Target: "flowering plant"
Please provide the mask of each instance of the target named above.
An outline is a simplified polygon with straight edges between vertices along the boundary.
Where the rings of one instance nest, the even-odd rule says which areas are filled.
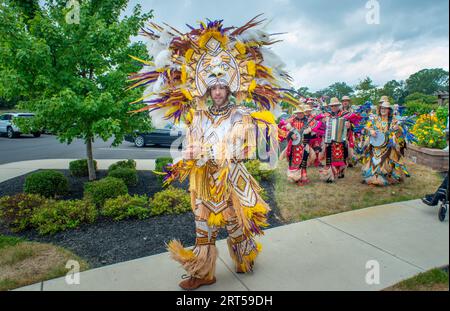
[[[420,116],[417,120],[412,132],[417,139],[416,145],[429,148],[433,148],[442,149],[446,147],[446,143],[445,132],[446,124],[441,120],[433,113],[429,114],[424,114]]]

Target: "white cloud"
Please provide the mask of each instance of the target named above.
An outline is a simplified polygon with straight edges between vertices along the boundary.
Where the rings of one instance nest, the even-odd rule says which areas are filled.
[[[278,38],[285,40],[271,47],[286,63],[286,68],[294,79],[295,86],[307,86],[313,90],[322,89],[337,81],[344,81],[350,84],[354,84],[369,75],[379,86],[392,79],[405,79],[411,74],[424,68],[440,67],[448,70],[449,66],[448,55],[449,51],[448,8],[449,4],[447,0],[431,0],[427,1],[413,0],[406,2],[387,0],[380,1],[381,25],[368,25],[365,20],[367,10],[365,6],[366,1],[326,1],[304,0],[300,1],[284,0],[233,0],[216,2],[204,0],[183,0],[180,5],[178,0],[131,0],[129,8],[140,2],[144,10],[154,9],[155,21],[168,23],[182,31],[187,29],[184,24],[196,25],[196,21],[206,18],[223,19],[226,26],[240,26],[259,13],[265,13],[265,17],[272,21],[268,26],[268,31],[273,33],[288,32]]]
[[[381,86],[386,82],[393,79],[402,80],[406,79],[412,74],[424,68],[432,68],[441,67],[447,70],[449,69],[449,62],[447,56],[449,53],[449,46],[445,43],[434,42],[429,44],[425,44],[419,47],[413,46],[407,47],[405,43],[401,43],[390,41],[380,41],[373,44],[363,44],[354,46],[336,51],[329,61],[311,62],[297,67],[292,70],[292,75],[295,80],[296,87],[307,86],[314,91],[325,87],[335,82],[345,81],[351,85],[355,84],[364,77],[369,76],[373,79],[375,83]],[[351,61],[356,54],[362,54],[361,58],[357,61]]]

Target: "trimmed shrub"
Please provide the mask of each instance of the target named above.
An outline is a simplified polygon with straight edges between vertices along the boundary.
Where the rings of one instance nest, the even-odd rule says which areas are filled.
[[[114,220],[118,221],[123,219],[132,218],[144,219],[150,217],[149,199],[146,195],[142,196],[137,195],[131,196],[129,194],[125,194],[113,199],[107,199],[102,209],[102,215],[113,218]]]
[[[440,106],[436,111],[436,117],[437,117],[439,122],[445,124],[446,124],[448,116],[449,116],[449,108],[448,104],[444,106]]]
[[[136,169],[136,163],[134,160],[130,159],[129,159],[125,161],[119,161],[109,166],[108,171],[108,172],[112,172],[114,170],[121,168]]]
[[[151,214],[154,216],[164,214],[180,214],[192,210],[190,200],[190,196],[185,190],[169,186],[168,188],[155,194],[153,198],[150,201]]]
[[[405,115],[414,115],[414,114],[418,115],[429,114],[432,110],[436,110],[439,106],[436,104],[431,104],[425,103],[418,101],[410,101],[405,103],[406,109]]]
[[[136,186],[138,182],[138,177],[137,172],[135,169],[123,167],[119,167],[109,172],[108,175],[110,177],[118,178],[124,181],[127,186]]]
[[[71,161],[69,164],[69,169],[72,176],[79,177],[84,177],[89,176],[88,169],[88,163],[87,159],[81,159],[79,160]],[[97,172],[97,161],[94,160],[94,167]]]
[[[273,180],[275,174],[275,170],[264,169],[264,163],[262,163],[258,160],[250,160],[245,162],[245,166],[250,174],[259,182],[263,181],[261,180],[268,181]]]
[[[111,177],[107,177],[97,181],[89,182],[84,185],[84,198],[89,200],[98,206],[103,206],[104,202],[108,199],[117,197],[128,193],[127,187],[123,180],[117,178]]]
[[[437,104],[437,97],[434,95],[429,95],[417,92],[416,92],[406,96],[405,101],[408,102],[412,102],[414,101],[426,104]]]
[[[269,198],[269,196],[267,192],[264,188],[261,188],[261,190],[259,194],[262,199],[267,202],[267,201]]]
[[[35,212],[31,220],[33,226],[37,228],[38,232],[42,235],[51,234],[69,229],[73,229],[78,227],[83,223],[93,223],[97,217],[98,212],[94,204],[86,200],[70,200],[68,201],[50,201]]]
[[[16,232],[22,231],[31,227],[31,220],[33,213],[44,205],[48,201],[44,197],[34,194],[30,194],[20,193],[13,196],[7,196],[0,198],[0,219],[9,227],[11,231]]]
[[[38,194],[47,197],[54,197],[57,195],[64,195],[69,191],[68,180],[66,176],[60,172],[52,170],[48,170],[44,171],[33,173],[26,177],[24,185],[24,192],[31,194]]]
[[[155,162],[155,169],[154,171],[158,172],[162,172],[164,171],[164,167],[168,165],[169,163],[173,163],[173,158],[169,157],[160,157],[162,158],[157,158]],[[157,175],[158,180],[162,183],[164,176],[160,175]]]

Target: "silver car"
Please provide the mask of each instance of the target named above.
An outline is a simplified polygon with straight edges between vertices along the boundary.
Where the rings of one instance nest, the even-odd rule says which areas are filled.
[[[17,126],[13,121],[17,118],[29,118],[34,117],[34,113],[7,113],[0,115],[0,135],[6,134],[8,138],[12,138],[20,136],[20,134],[22,134],[20,130]],[[35,131],[31,133],[35,137],[40,137],[41,133],[40,131]]]

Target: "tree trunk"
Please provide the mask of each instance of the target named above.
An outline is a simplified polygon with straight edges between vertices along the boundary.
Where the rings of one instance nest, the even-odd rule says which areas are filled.
[[[93,158],[92,145],[93,139],[91,138],[87,138],[85,144],[86,142],[87,152],[87,158],[88,166],[89,180],[92,181],[96,179],[96,173]]]

